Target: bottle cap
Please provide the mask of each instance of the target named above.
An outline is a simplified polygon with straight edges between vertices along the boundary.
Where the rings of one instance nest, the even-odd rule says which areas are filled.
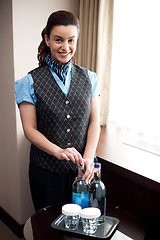
[[[101,214],[101,213],[100,209],[92,207],[87,207],[89,208],[85,208],[81,210],[80,215],[82,218],[89,219],[98,218]]]
[[[83,170],[84,170],[84,163],[82,166],[81,163],[78,167],[78,169]]]
[[[95,163],[94,166],[96,168],[101,168],[101,163]]]
[[[62,206],[62,213],[65,215],[72,216],[79,215],[81,210],[81,207],[77,204],[66,204]]]

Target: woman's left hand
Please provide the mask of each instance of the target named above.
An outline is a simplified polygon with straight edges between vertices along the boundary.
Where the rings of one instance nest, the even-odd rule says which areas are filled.
[[[86,184],[90,184],[91,181],[94,177],[94,164],[93,160],[88,158],[89,159],[84,159],[85,172],[83,176],[83,179],[85,179]]]

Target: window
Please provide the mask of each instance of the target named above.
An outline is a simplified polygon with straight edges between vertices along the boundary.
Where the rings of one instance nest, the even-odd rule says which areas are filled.
[[[150,141],[160,145],[160,33],[159,29],[160,21],[160,0],[115,0],[114,3],[113,38],[112,63],[111,76],[110,99],[109,117],[108,121],[116,122],[118,124],[133,130]]]

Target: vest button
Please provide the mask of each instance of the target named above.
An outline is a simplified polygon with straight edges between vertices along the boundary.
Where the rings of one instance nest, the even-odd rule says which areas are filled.
[[[67,143],[68,146],[71,146],[71,143]]]
[[[70,129],[67,129],[68,134],[70,131]]]
[[[69,113],[67,116],[67,119],[71,118],[70,117]]]
[[[69,102],[67,99],[65,102],[66,105],[70,103]]]

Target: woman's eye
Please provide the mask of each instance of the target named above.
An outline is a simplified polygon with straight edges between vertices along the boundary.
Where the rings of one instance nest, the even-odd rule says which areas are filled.
[[[62,41],[62,39],[56,39],[56,43],[57,41],[58,43]]]
[[[69,42],[74,43],[74,39],[70,39]]]

